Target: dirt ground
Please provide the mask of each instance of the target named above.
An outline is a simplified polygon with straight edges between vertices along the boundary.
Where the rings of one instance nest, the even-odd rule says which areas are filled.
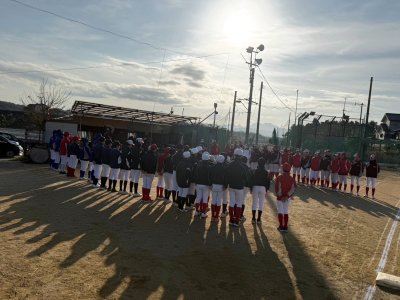
[[[284,235],[276,230],[275,196],[269,192],[262,226],[250,225],[250,195],[247,200],[246,221],[242,227],[230,229],[226,219],[212,225],[209,217],[205,220],[194,218],[192,213],[180,214],[169,204],[159,201],[144,205],[138,198],[94,189],[87,182],[68,178],[50,170],[47,166],[0,160],[0,299],[263,299],[362,299],[369,285],[374,283],[377,268],[389,232],[400,204],[399,193],[399,173],[383,171],[378,181],[377,201],[310,187],[299,187],[290,209],[290,231]],[[395,233],[384,272],[400,276],[400,225]],[[374,299],[399,299],[400,295],[378,288]]]

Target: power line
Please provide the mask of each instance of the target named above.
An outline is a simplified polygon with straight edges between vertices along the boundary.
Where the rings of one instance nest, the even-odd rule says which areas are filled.
[[[267,84],[268,86],[279,101],[288,109],[293,112],[296,112],[291,108],[285,103],[284,102],[275,91],[272,87],[268,80],[267,80],[259,66],[257,64],[258,69],[260,72],[263,78]]]
[[[140,40],[123,34],[117,33],[113,31],[100,27],[92,25],[88,23],[64,16],[54,12],[44,9],[22,2],[18,0],[8,0],[10,1],[28,8],[34,10],[44,13],[49,14],[53,16],[67,21],[81,25],[97,31],[103,32],[114,36],[132,41],[136,43],[144,45],[152,48],[156,50],[172,52],[178,54],[190,56],[195,56],[190,54],[189,54],[159,46],[149,42]],[[216,56],[214,55],[209,55],[207,56]],[[227,52],[223,54],[228,54]]]

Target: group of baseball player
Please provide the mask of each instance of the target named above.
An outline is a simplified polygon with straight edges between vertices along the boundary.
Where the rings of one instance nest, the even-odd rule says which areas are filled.
[[[157,178],[156,198],[173,204],[182,213],[194,210],[195,217],[206,218],[210,210],[212,222],[217,222],[221,218],[229,217],[229,225],[237,227],[245,220],[243,213],[246,206],[247,194],[252,193],[252,224],[262,224],[262,214],[271,178],[268,173],[265,158],[261,157],[257,160],[257,164],[253,170],[249,167],[246,151],[241,148],[235,148],[229,157],[225,153],[212,155],[202,146],[192,147],[180,145],[173,147],[164,146],[160,150],[156,144],[146,144],[143,139],[132,137],[122,144],[118,141],[113,141],[97,134],[92,141],[57,130],[53,134],[49,142],[51,158],[51,168],[70,177],[75,177],[75,173],[79,170],[79,180],[87,179],[95,188],[106,189],[111,192],[118,192],[140,197],[143,202],[148,203],[153,201],[150,195],[153,179]],[[276,176],[275,183],[279,225],[278,229],[283,232],[288,230],[288,207],[296,186],[295,181],[290,174],[291,167],[289,163],[285,163],[281,166],[282,175]],[[138,191],[140,178],[142,178],[142,185],[141,192]],[[119,180],[119,189],[116,187]],[[215,149],[210,152],[215,153]]]
[[[274,179],[274,190],[276,195],[279,225],[278,230],[284,232],[288,230],[288,208],[297,184],[318,185],[340,191],[347,192],[347,176],[351,176],[350,193],[355,189],[359,196],[360,180],[365,168],[367,178],[366,197],[371,187],[372,197],[375,195],[376,179],[380,170],[373,154],[365,166],[358,154],[354,155],[354,159],[351,163],[344,153],[331,154],[330,150],[325,150],[322,156],[318,150],[312,156],[307,149],[302,152],[298,149],[293,153],[287,148],[280,151],[277,146],[260,148],[255,146],[250,149],[237,145],[226,148],[224,153],[218,154],[219,148],[212,144],[210,153],[202,146],[192,147],[180,145],[173,147],[163,146],[161,150],[157,145],[147,143],[141,138],[131,137],[122,144],[98,134],[91,141],[56,130],[49,142],[51,158],[51,166],[54,170],[73,178],[79,163],[79,180],[87,179],[95,188],[106,189],[111,192],[116,192],[119,181],[119,192],[141,198],[144,202],[149,203],[153,201],[150,194],[154,179],[157,178],[156,198],[172,203],[181,213],[193,210],[196,217],[206,218],[211,209],[211,222],[217,222],[221,218],[229,217],[229,225],[237,227],[243,222],[247,195],[251,192],[252,200],[252,224],[261,224],[264,206],[271,181]],[[142,177],[141,193],[139,191],[139,181]]]
[[[365,197],[369,197],[369,192],[371,189],[371,195],[374,199],[376,188],[376,181],[381,168],[377,162],[374,154],[370,154],[369,161],[365,164],[358,153],[354,154],[352,161],[348,159],[345,152],[340,152],[332,154],[328,148],[322,153],[318,150],[311,154],[307,148],[301,152],[298,148],[293,154],[288,147],[279,152],[275,146],[272,151],[261,151],[257,148],[252,151],[251,164],[260,156],[266,157],[268,164],[268,169],[271,175],[276,175],[281,165],[287,162],[292,166],[292,175],[298,184],[317,186],[324,188],[330,188],[335,191],[341,191],[347,193],[351,193],[360,196],[360,180],[365,171],[366,178]],[[350,189],[347,191],[349,175],[350,177]]]

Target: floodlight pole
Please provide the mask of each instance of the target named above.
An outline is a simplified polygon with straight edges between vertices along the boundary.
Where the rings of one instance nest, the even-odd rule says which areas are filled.
[[[248,144],[249,138],[250,122],[251,116],[252,98],[253,90],[254,76],[255,68],[253,68],[252,63],[251,61],[250,64],[250,88],[249,97],[248,101],[249,101],[248,107],[247,118],[246,128],[245,139],[245,144]]]
[[[250,62],[245,61],[247,62],[245,63],[249,64],[250,71],[250,88],[249,97],[248,99],[249,103],[247,109],[247,118],[246,127],[245,140],[245,144],[248,144],[249,140],[250,123],[251,115],[252,100],[253,88],[254,78],[255,68],[254,66],[260,65],[262,61],[261,59],[256,59],[256,54],[264,50],[264,45],[260,44],[255,51],[253,47],[249,47],[246,49],[247,53],[250,53]],[[253,62],[253,53],[255,54],[254,64]]]
[[[367,136],[367,130],[369,119],[370,104],[371,100],[372,87],[373,81],[373,77],[370,78],[370,83],[368,100],[367,107],[366,118],[364,126],[363,143],[361,157],[363,159],[365,152],[366,149],[365,140]]]

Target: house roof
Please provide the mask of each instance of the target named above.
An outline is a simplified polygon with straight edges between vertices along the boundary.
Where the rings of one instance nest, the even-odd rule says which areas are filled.
[[[155,112],[136,109],[114,106],[81,101],[75,101],[71,110],[72,115],[88,116],[106,119],[112,119],[124,121],[132,121],[144,123],[148,123],[166,125],[172,125],[180,123],[192,123],[196,121],[197,117],[182,116],[178,115]]]
[[[385,116],[390,120],[388,121],[399,121],[400,123],[400,114],[390,113],[386,113],[383,118],[382,120],[382,122]]]

